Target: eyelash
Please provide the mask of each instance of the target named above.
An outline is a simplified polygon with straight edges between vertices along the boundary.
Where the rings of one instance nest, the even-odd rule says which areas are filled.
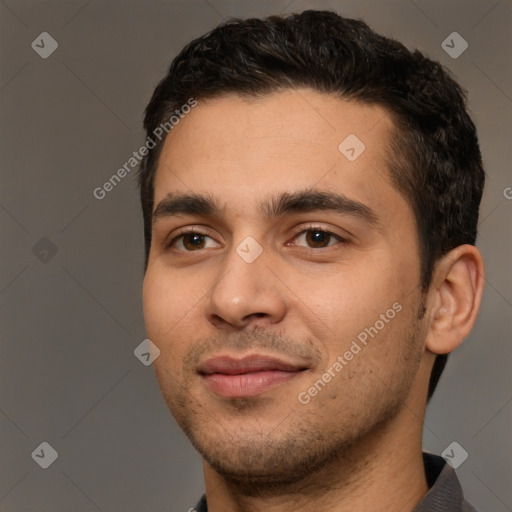
[[[334,238],[340,243],[347,243],[348,240],[333,232],[317,225],[311,225],[304,228],[293,236],[292,240],[296,240],[301,235],[311,232],[320,232],[325,234],[329,237]],[[193,235],[195,234],[214,239],[206,234],[194,228],[190,228],[182,232],[170,240],[170,242],[166,245],[166,249],[170,249],[177,241],[188,235]],[[325,247],[317,248],[309,247],[305,248],[316,252],[321,249],[327,249],[333,245],[338,245],[336,244],[330,244]],[[180,250],[180,252],[197,252],[192,250]],[[196,251],[202,250],[200,248]]]

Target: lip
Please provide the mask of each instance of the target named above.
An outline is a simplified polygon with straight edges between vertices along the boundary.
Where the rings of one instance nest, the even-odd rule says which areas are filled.
[[[198,371],[207,387],[215,394],[229,398],[239,398],[256,396],[270,390],[295,378],[308,368],[299,362],[292,362],[270,356],[256,354],[240,358],[229,356],[217,356],[209,359],[199,366]]]

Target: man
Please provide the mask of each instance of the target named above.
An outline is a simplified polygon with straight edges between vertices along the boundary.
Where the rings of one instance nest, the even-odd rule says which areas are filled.
[[[186,46],[156,89],[145,113],[145,127],[151,146],[141,165],[140,178],[146,245],[144,312],[148,336],[161,352],[154,364],[160,388],[173,415],[203,459],[206,493],[195,509],[201,512],[314,511],[470,511],[453,470],[440,457],[421,453],[422,427],[426,408],[449,354],[462,342],[473,326],[483,292],[484,270],[481,254],[474,245],[484,176],[475,128],[466,111],[464,93],[440,65],[390,39],[375,34],[366,24],[323,11],[307,11],[284,18],[232,20]]]

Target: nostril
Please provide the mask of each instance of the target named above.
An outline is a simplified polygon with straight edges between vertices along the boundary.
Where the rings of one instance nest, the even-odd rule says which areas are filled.
[[[247,315],[242,319],[245,321],[249,321],[252,319],[259,318],[257,319],[264,318],[265,318],[269,315],[263,312],[255,312],[257,313],[252,313]]]

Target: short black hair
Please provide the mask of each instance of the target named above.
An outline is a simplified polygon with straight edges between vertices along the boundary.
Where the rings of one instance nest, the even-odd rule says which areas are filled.
[[[468,113],[465,93],[442,65],[426,57],[418,50],[410,51],[399,42],[375,33],[364,21],[342,17],[335,12],[307,10],[300,13],[284,16],[271,16],[264,19],[230,19],[203,36],[191,41],[172,61],[168,73],[157,86],[145,112],[144,127],[149,137],[179,109],[193,98],[198,101],[228,94],[255,97],[282,90],[302,87],[363,103],[382,106],[391,116],[395,127],[388,150],[387,167],[393,183],[406,199],[414,212],[419,233],[421,272],[420,284],[422,292],[428,290],[435,265],[441,256],[459,245],[476,243],[479,209],[485,178],[475,126]],[[139,172],[140,195],[144,219],[146,267],[149,259],[154,195],[154,178],[165,136],[142,160]],[[447,360],[447,355],[437,355],[428,388],[428,400],[432,396]]]

